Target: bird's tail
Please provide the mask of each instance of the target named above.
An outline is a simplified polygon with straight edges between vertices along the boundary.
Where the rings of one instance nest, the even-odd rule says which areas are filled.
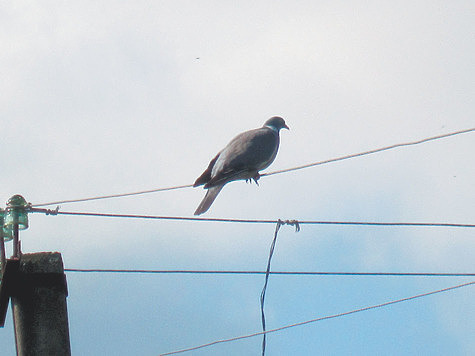
[[[199,215],[206,212],[210,207],[223,187],[225,185],[218,185],[220,186],[215,186],[207,189],[206,195],[205,196],[198,207],[194,213],[194,215]]]

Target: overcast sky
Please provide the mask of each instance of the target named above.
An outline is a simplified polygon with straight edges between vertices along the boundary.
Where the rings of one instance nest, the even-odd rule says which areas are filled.
[[[291,130],[281,132],[281,147],[271,171],[475,127],[475,5],[473,1],[430,1],[38,1],[3,1],[0,5],[0,89],[1,151],[0,200],[21,193],[31,204],[145,190],[193,183],[220,149],[239,132],[261,126],[271,115],[283,116]],[[418,145],[260,179],[260,187],[237,181],[226,186],[205,217],[275,219],[474,223],[475,189],[474,132]],[[264,276],[68,274],[70,332],[73,355],[153,355],[261,330],[259,298]],[[23,252],[60,251],[66,268],[122,268],[147,269],[265,270],[274,225],[116,219],[30,214],[30,228],[21,234]],[[469,355],[475,351],[474,287],[469,287],[444,294],[268,335],[268,355]],[[474,229],[435,228],[322,226],[303,225],[299,234],[287,225],[280,230],[271,269],[278,271],[419,272],[475,272]],[[269,329],[468,282],[468,278],[295,276],[272,276],[269,281],[266,300],[267,325]],[[177,216],[191,216],[205,193],[200,187],[139,196],[62,205],[60,210]],[[260,355],[260,337],[198,350],[192,355]],[[0,330],[1,355],[16,354],[10,310],[5,328]]]

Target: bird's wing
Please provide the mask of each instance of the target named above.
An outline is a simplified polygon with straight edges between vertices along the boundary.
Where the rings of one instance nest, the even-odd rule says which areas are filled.
[[[193,187],[196,187],[205,184],[209,182],[211,178],[211,173],[214,166],[220,154],[219,152],[210,162],[207,168],[200,177],[198,177],[193,185]]]
[[[272,163],[276,156],[279,144],[279,135],[274,131],[265,127],[242,133],[234,138],[217,156],[212,168],[210,178],[205,187],[210,187],[228,182],[233,180],[250,178],[255,175],[258,171],[266,168]]]

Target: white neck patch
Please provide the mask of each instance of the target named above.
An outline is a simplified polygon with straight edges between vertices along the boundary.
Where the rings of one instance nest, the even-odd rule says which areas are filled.
[[[274,131],[274,132],[279,133],[279,130],[278,129],[274,127],[269,125],[265,125],[264,127],[266,127]]]

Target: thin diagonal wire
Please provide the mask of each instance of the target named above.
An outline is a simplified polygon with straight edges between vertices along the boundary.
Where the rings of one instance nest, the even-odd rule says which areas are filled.
[[[117,214],[105,213],[83,212],[58,211],[48,209],[30,208],[28,211],[32,213],[43,213],[47,215],[60,215],[83,216],[97,217],[118,218],[150,219],[155,220],[167,220],[190,221],[212,222],[233,223],[268,224],[276,224],[279,220],[253,219],[210,218],[171,216],[144,215],[136,214]],[[297,221],[300,225],[304,224],[313,225],[347,225],[368,226],[372,226],[427,227],[446,227],[469,228],[475,228],[475,224],[463,223],[421,222],[381,222],[347,221],[335,221],[313,220],[308,220],[306,221]]]
[[[475,131],[475,128],[471,128],[427,138],[415,141],[396,144],[359,153],[339,157],[295,167],[261,174],[260,177],[284,173],[311,167],[330,163],[367,155],[392,149],[407,146],[415,145],[439,139]],[[63,200],[37,204],[33,204],[32,206],[36,207],[52,205],[56,205],[70,203],[82,202],[105,199],[132,196],[158,192],[168,191],[192,187],[193,187],[192,183],[187,185],[183,185],[171,187],[153,189],[135,192],[109,195],[100,196],[77,199]]]
[[[359,272],[307,271],[269,271],[269,274],[274,275],[292,275],[311,276],[315,275],[332,276],[388,276],[418,277],[471,277],[475,276],[475,273],[451,273],[429,272]],[[267,274],[267,271],[228,270],[161,270],[139,269],[93,269],[71,268],[65,268],[64,272],[81,273],[110,273],[145,274],[213,274],[236,275],[258,275]]]
[[[429,292],[408,297],[370,306],[357,309],[346,312],[330,315],[292,324],[262,332],[258,332],[251,334],[225,339],[214,341],[206,344],[161,354],[160,356],[164,356],[187,352],[207,347],[221,343],[231,342],[243,339],[276,332],[291,328],[316,322],[345,316],[374,309],[385,307],[391,305],[416,299],[440,293],[446,292],[465,287],[475,284],[475,281],[470,282]]]
[[[168,191],[175,190],[179,189],[192,187],[194,185],[191,184],[187,185],[183,185],[171,187],[160,188],[154,189],[135,192],[118,194],[100,196],[92,197],[77,199],[66,200],[56,201],[45,203],[35,204],[31,206],[35,207],[64,204],[69,203],[84,202],[89,201],[106,199],[124,197],[138,195],[146,194],[150,193]]]
[[[276,225],[274,236],[271,245],[268,260],[265,277],[265,282],[261,294],[260,299],[261,311],[261,315],[262,329],[264,333],[262,343],[262,356],[266,355],[265,354],[266,344],[266,335],[265,333],[266,329],[266,325],[264,308],[266,291],[269,277],[270,273],[271,261],[273,255],[278,234],[279,230],[283,223],[279,220]]]
[[[362,156],[376,153],[401,147],[416,145],[439,139],[470,132],[475,131],[475,127],[470,129],[462,130],[450,133],[440,135],[419,140],[410,142],[396,144],[355,154],[352,154],[339,157],[318,162],[303,165],[296,167],[274,171],[272,172],[260,174],[260,176],[269,176],[271,175],[285,173],[306,168],[317,166],[344,160]]]

